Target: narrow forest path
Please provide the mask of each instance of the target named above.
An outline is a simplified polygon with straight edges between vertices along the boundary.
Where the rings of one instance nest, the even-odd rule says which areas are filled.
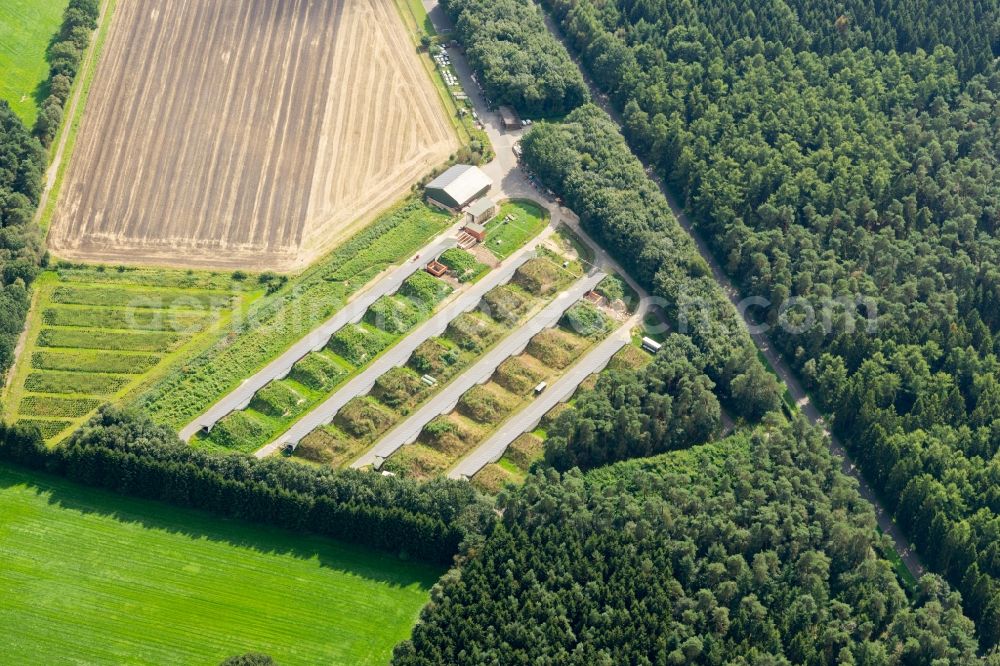
[[[878,527],[890,537],[896,550],[909,572],[917,579],[925,573],[925,568],[912,545],[882,503],[877,494],[854,463],[840,441],[829,429],[823,417],[783,358],[775,349],[768,336],[762,332],[757,332],[756,321],[745,321],[754,343],[783,382],[800,410],[811,423],[822,428],[826,434],[831,452],[842,459],[842,472],[858,481],[860,495],[874,506]],[[665,196],[672,211],[682,227],[694,240],[701,255],[709,265],[714,278],[742,316],[747,316],[739,307],[742,296],[722,269],[708,245],[678,203],[664,181],[651,166],[643,161],[647,176],[656,183]],[[593,97],[593,101],[609,115],[624,134],[622,118],[603,91],[595,84],[564,37],[558,23],[539,6],[549,31],[564,45],[584,77]]]

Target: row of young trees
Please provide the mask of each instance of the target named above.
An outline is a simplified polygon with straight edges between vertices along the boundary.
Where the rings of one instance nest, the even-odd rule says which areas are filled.
[[[372,473],[307,466],[280,458],[261,460],[248,456],[198,451],[181,442],[171,429],[156,425],[147,417],[104,406],[94,418],[62,444],[48,449],[35,428],[0,425],[0,459],[116,492],[209,511],[219,515],[320,534],[433,562],[450,563],[464,538],[480,533],[492,516],[489,506],[468,483],[440,480],[423,484]]]
[[[13,361],[14,351],[30,306],[30,288],[39,271],[39,266],[45,255],[39,230],[32,222],[42,188],[42,178],[46,160],[45,152],[5,101],[0,100],[0,385]]]
[[[64,108],[70,94],[72,84],[93,31],[96,27],[100,12],[99,0],[70,0],[65,10],[60,31],[49,45],[47,56],[50,67],[49,77],[46,83],[48,94],[41,104],[34,128],[34,133],[46,147],[52,142],[62,122]]]
[[[780,387],[776,379],[764,369],[739,315],[716,283],[689,235],[679,225],[662,193],[649,178],[610,118],[594,105],[586,105],[570,113],[562,123],[540,123],[522,141],[524,162],[580,216],[582,226],[600,243],[632,270],[633,276],[663,301],[665,312],[676,331],[690,337],[700,354],[698,365],[718,387],[723,404],[734,414],[753,422],[779,406]]]
[[[579,70],[569,57],[567,51],[547,30],[540,13],[533,4],[515,0],[445,0],[441,3],[455,24],[458,38],[467,46],[466,55],[479,74],[481,84],[492,103],[512,105],[522,114],[538,117],[562,115],[588,100],[589,93]]]
[[[873,512],[830,455],[822,433],[799,420],[791,424],[777,419],[755,432],[685,452],[611,466],[588,474],[536,470],[524,486],[498,498],[502,517],[461,570],[446,575],[434,589],[410,640],[397,646],[393,663],[399,666],[449,664],[865,664],[979,664],[972,624],[962,613],[960,599],[935,575],[924,576],[911,600],[901,588],[888,561],[879,555],[889,544],[876,532]]]
[[[834,5],[816,0],[772,4],[711,0],[697,3],[549,0],[549,5],[596,80],[621,110],[630,144],[663,173],[744,293],[771,302],[772,339],[796,368],[840,434],[932,568],[946,575],[961,591],[985,645],[1000,643],[1000,458],[1000,156],[1000,72],[982,48],[970,64],[961,46],[995,39],[995,2],[949,2],[936,9],[919,0],[870,4],[861,0]],[[862,43],[884,51],[831,45],[839,31],[857,32]],[[850,15],[831,32],[826,26],[832,11]],[[643,250],[633,246],[625,255],[642,264]],[[950,21],[932,24],[927,17],[947,11]],[[918,46],[931,51],[891,51]]]

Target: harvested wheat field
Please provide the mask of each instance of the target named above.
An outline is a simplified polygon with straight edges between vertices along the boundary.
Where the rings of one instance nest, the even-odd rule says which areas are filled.
[[[57,256],[75,260],[232,268],[291,270],[305,265],[355,231],[402,194],[429,169],[443,162],[458,144],[455,132],[391,0],[119,0],[49,235],[50,246]]]

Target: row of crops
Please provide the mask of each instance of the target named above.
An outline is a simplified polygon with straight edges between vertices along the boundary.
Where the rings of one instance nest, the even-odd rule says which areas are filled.
[[[118,400],[146,382],[169,361],[195,347],[219,325],[227,323],[247,305],[262,294],[265,288],[255,280],[219,273],[62,265],[38,279],[37,312],[29,324],[23,358],[7,389],[6,415],[17,422],[35,424],[49,441],[60,438],[87,419],[102,403]]]

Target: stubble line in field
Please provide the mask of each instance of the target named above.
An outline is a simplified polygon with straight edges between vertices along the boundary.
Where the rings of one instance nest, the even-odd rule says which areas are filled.
[[[391,0],[120,0],[49,236],[55,255],[74,260],[287,270],[300,268],[332,248],[406,192],[415,180],[446,159],[459,143]]]

